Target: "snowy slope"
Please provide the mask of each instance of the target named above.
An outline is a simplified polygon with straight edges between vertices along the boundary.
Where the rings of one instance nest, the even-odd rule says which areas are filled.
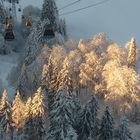
[[[8,90],[9,96],[11,98],[12,98],[14,93],[15,93],[15,90],[11,87],[9,87],[7,79],[7,77],[13,67],[17,65],[17,61],[19,54],[15,53],[10,53],[12,54],[4,55],[0,55],[0,78],[2,81],[3,85],[6,90]]]

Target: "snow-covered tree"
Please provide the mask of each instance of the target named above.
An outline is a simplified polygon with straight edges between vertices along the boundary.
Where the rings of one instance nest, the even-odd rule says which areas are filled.
[[[33,117],[39,116],[39,117],[44,115],[46,110],[46,107],[44,101],[44,96],[43,96],[41,87],[39,88],[38,89],[33,98],[32,103],[32,109],[31,109]]]
[[[71,66],[69,61],[67,57],[66,57],[63,63],[63,67],[59,74],[58,73],[57,82],[59,82],[58,90],[65,89],[68,93],[67,94],[71,95],[73,91],[73,86],[71,76],[72,78],[71,69],[70,71]]]
[[[137,47],[136,42],[134,38],[132,38],[130,42],[125,45],[127,46],[125,46],[128,50],[128,58],[127,56],[128,67],[135,69],[136,67],[136,59]]]
[[[120,47],[118,44],[114,43],[114,44],[109,45],[106,51],[107,51],[106,58],[108,63],[110,61],[115,61],[120,65],[126,64],[127,59],[126,61],[127,57],[126,52],[124,48]]]
[[[54,102],[56,94],[57,88],[56,90],[57,86],[56,84],[57,80],[57,74],[56,76],[57,71],[57,68],[55,69],[53,64],[51,56],[50,56],[48,61],[48,65],[45,64],[43,67],[42,78],[42,89],[45,89],[47,95],[48,103],[47,101],[48,105],[48,112],[49,110],[49,113],[52,108],[52,106]]]
[[[127,114],[132,111],[133,105],[139,103],[140,99],[137,88],[138,80],[139,77],[136,72],[132,69],[127,67],[128,66],[116,67],[118,65],[116,65],[113,70],[109,74],[108,72],[108,77],[105,73],[105,77],[107,85],[107,93],[105,97],[105,101],[110,103],[110,105],[111,103],[113,108],[114,106],[114,110],[116,113],[120,113],[121,112]],[[112,66],[110,64],[108,62],[108,67],[109,65]],[[112,64],[114,65],[114,61]],[[119,101],[119,105],[118,103]]]
[[[18,91],[20,92],[23,98],[25,97],[25,93],[27,88],[28,88],[29,84],[27,83],[28,79],[27,73],[27,69],[24,63],[21,68],[21,72],[19,78],[18,76],[17,87]]]
[[[120,123],[121,123],[119,127],[117,133],[118,131],[116,140],[133,140],[132,135],[131,137],[131,133],[128,127],[128,120],[126,118],[127,117],[122,118]]]
[[[109,110],[109,107],[107,106],[104,114],[102,119],[100,131],[99,129],[99,140],[113,140],[114,134],[114,122]]]
[[[5,22],[6,14],[6,10],[4,6],[3,1],[1,1],[0,4],[0,24],[3,24]]]
[[[35,59],[38,54],[38,52],[39,54],[41,50],[44,45],[44,26],[50,23],[49,22],[47,19],[42,22],[40,19],[41,18],[36,18],[34,22],[33,23],[31,32],[27,39],[25,46],[26,47],[25,50],[26,48],[24,59],[25,57],[25,63],[26,65],[30,65]]]
[[[50,22],[49,27],[55,31],[58,31],[58,28],[59,20],[57,7],[55,1],[56,0],[44,0],[42,10],[41,18],[42,20],[47,19],[49,19]]]
[[[53,109],[51,112],[49,117],[50,121],[50,125],[48,131],[47,140],[77,140],[77,135],[73,127],[72,126],[71,108],[70,105],[72,105],[71,102],[72,101],[68,99],[71,97],[69,97],[62,91],[61,90],[57,96],[56,100],[54,104]]]
[[[78,138],[79,140],[92,139],[96,140],[97,138],[99,128],[97,127],[99,127],[98,124],[99,123],[97,118],[98,104],[96,100],[95,96],[92,96],[92,98],[86,105],[83,110],[83,113],[82,111],[80,118],[79,116],[79,120],[80,122],[78,128],[79,126],[78,133],[79,137]]]
[[[52,89],[56,91],[59,89],[56,89],[56,87],[57,77],[60,70],[62,69],[63,63],[59,63],[62,62],[63,62],[65,58],[66,54],[65,49],[58,45],[55,46],[52,47],[54,48],[52,48],[50,56],[48,60],[48,64],[44,65],[44,68],[42,74],[42,79],[43,85],[46,85],[48,89]]]
[[[79,93],[80,91],[80,80],[79,76],[80,70],[79,68],[82,62],[82,56],[79,50],[75,49],[76,50],[71,50],[68,54],[67,60],[69,63],[70,64],[69,69],[70,72],[68,73],[71,73],[72,87],[75,92],[76,90],[76,93]]]
[[[30,117],[29,115],[27,119],[26,117],[25,125],[24,125],[22,138],[25,140],[30,140],[36,138],[34,137],[35,133],[34,129],[35,129],[33,124],[33,120],[31,114]]]
[[[26,105],[25,103],[25,108],[24,115],[27,120],[29,116],[30,117],[32,114],[31,110],[32,108],[32,97],[29,97],[27,100]]]
[[[111,43],[109,39],[108,39],[104,33],[100,33],[96,35],[91,39],[87,41],[86,41],[82,39],[79,41],[77,48],[84,54],[88,53],[92,51],[94,51],[97,55],[98,53],[98,56],[102,54],[104,52],[105,52],[109,44],[110,45]]]
[[[73,127],[76,131],[76,133],[79,128],[80,120],[79,119],[83,110],[80,100],[79,101],[78,96],[73,95],[72,98],[72,104],[74,104],[71,112],[73,120]]]
[[[131,118],[130,116],[131,121],[132,121],[138,124],[140,123],[140,108],[139,103],[137,103],[133,105],[132,109]]]
[[[25,124],[23,130],[23,136],[22,134],[23,139],[27,140],[32,139],[33,139],[34,135],[34,128],[32,114],[31,110],[32,108],[32,99],[33,98],[29,97],[26,103],[26,106],[24,114],[26,119],[25,122]]]
[[[19,131],[23,128],[25,120],[24,114],[25,108],[25,103],[22,101],[19,91],[17,91],[15,98],[12,103],[12,108],[11,109],[12,113],[12,117],[13,125],[16,129],[16,131]]]
[[[42,140],[44,138],[45,134],[44,121],[44,117],[46,109],[46,107],[44,101],[44,96],[43,96],[41,88],[38,88],[38,89],[33,98],[29,97],[26,103],[25,116],[26,119],[24,128],[23,133],[23,139],[28,140],[32,139],[37,140]]]
[[[59,32],[66,40],[67,38],[67,34],[66,23],[65,19],[60,19],[59,24]]]
[[[87,62],[81,64],[80,68],[80,72],[79,76],[80,78],[80,82],[81,84],[91,88],[94,92],[94,88],[97,83],[99,83],[100,75],[101,77],[102,66],[100,62],[100,60],[94,51],[89,52],[91,53],[86,53],[85,57],[85,61]]]
[[[11,137],[12,140],[12,134],[13,130],[12,121],[11,110],[10,105],[8,100],[8,96],[6,90],[4,90],[1,101],[0,106],[0,124],[2,128],[0,133],[4,133],[2,135],[4,136],[0,138],[3,139],[1,138],[5,139],[7,138],[6,135],[10,135],[8,136]]]
[[[42,95],[42,91],[40,87],[35,94],[32,101],[32,106],[31,110],[33,119],[34,130],[34,134],[37,139],[42,140],[45,134],[44,122],[43,118],[44,120],[45,110],[46,112],[46,107],[44,101],[44,96]]]
[[[42,77],[42,82],[41,80],[43,90],[45,87],[47,97],[48,99],[47,104],[48,102],[48,109],[50,112],[51,108],[51,107],[55,99],[55,97],[57,93],[58,89],[59,81],[57,81],[58,74],[62,67],[62,63],[59,62],[62,62],[65,57],[66,53],[64,49],[60,46],[54,46],[51,52],[50,56],[48,60],[48,64],[45,64],[43,68]]]

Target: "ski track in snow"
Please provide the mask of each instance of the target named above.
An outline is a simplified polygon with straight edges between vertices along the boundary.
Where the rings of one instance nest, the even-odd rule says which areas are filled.
[[[11,54],[4,55],[0,55],[0,78],[2,81],[2,82],[4,89],[5,89],[9,92],[8,93],[10,99],[13,98],[14,93],[15,95],[15,90],[14,88],[9,86],[7,78],[10,73],[11,69],[17,65],[17,62],[19,54],[15,53],[11,53]]]

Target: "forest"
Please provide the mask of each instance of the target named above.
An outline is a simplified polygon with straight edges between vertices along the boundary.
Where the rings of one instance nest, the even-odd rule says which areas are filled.
[[[81,39],[77,41],[69,37],[65,19],[59,17],[57,6],[54,0],[44,0],[42,9],[31,6],[26,7],[23,11],[24,15],[28,16],[29,13],[32,18],[30,27],[26,26],[26,21],[23,17],[21,23],[17,25],[16,33],[20,39],[13,42],[11,50],[6,46],[0,50],[3,53],[7,54],[11,52],[19,53],[19,57],[17,66],[13,67],[7,78],[10,86],[14,87],[15,92],[12,98],[6,89],[1,86],[0,90],[4,90],[3,91],[0,101],[0,140],[138,140],[140,137],[132,133],[131,125],[139,127],[140,123],[140,87],[138,70],[139,66],[139,51],[137,41],[133,36],[123,47],[113,41],[104,33],[100,33],[89,39]],[[18,50],[18,45],[23,46]]]

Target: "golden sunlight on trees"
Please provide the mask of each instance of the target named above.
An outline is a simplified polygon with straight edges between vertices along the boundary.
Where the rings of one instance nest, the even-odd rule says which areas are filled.
[[[122,48],[117,44],[112,44],[108,46],[107,51],[106,57],[108,61],[110,60],[114,60],[118,62],[118,64],[122,65],[122,64],[126,63],[126,50],[125,52],[124,48]]]
[[[136,59],[137,47],[136,42],[134,38],[132,38],[130,42],[127,43],[125,47],[128,49],[128,58],[127,56],[128,67],[135,69],[136,67]]]
[[[15,98],[12,103],[12,109],[11,107],[12,115],[13,124],[17,131],[19,131],[22,127],[23,129],[25,119],[24,116],[25,104],[21,99],[21,97],[19,91],[17,91]]]
[[[83,85],[90,87],[92,89],[94,89],[95,85],[98,83],[100,75],[101,69],[102,71],[102,67],[100,61],[100,60],[97,55],[96,55],[94,51],[90,51],[92,52],[86,54],[85,57],[85,63],[82,63],[80,67],[80,73],[79,75],[80,79],[80,83]]]
[[[104,75],[105,81],[107,85],[107,93],[105,97],[105,101],[113,105],[114,112],[115,111],[117,111],[117,113],[121,112],[127,114],[128,112],[126,111],[132,111],[132,106],[135,104],[140,102],[140,98],[138,94],[137,87],[138,82],[139,78],[139,77],[136,72],[132,69],[131,69],[126,66],[116,67],[116,64],[114,68],[112,64],[111,66],[112,69],[113,67],[113,70],[110,70],[109,73],[103,73]]]
[[[37,117],[35,116],[39,117],[43,116],[45,114],[45,110],[46,108],[44,102],[44,98],[42,94],[42,90],[41,87],[39,88],[38,89],[33,98],[32,103],[31,110],[33,117]],[[29,101],[30,103],[30,100]]]

